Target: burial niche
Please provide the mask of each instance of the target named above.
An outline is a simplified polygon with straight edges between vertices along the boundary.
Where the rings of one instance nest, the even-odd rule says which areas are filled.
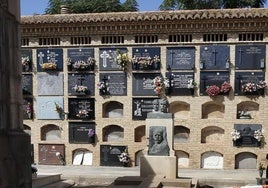
[[[224,129],[223,129],[219,127],[213,126],[208,126],[210,127],[203,128],[201,131],[201,143],[218,143],[223,142],[224,136]]]
[[[183,102],[179,101],[181,102],[174,102],[170,103],[169,108],[169,112],[173,114],[174,114],[174,118],[177,119],[186,119],[190,117],[190,104],[186,103],[187,102]]]
[[[114,118],[123,117],[123,104],[119,102],[115,101],[109,101],[111,102],[106,102],[108,103],[103,104],[103,117],[106,118]]]
[[[135,155],[135,166],[140,166],[140,158],[144,156],[145,154],[144,150],[140,150],[136,152]]]
[[[210,151],[203,153],[201,157],[201,168],[208,169],[222,169],[223,167],[223,155],[221,153],[213,151]]]
[[[135,142],[146,142],[145,127],[145,125],[141,125],[143,126],[136,127],[135,130]]]
[[[180,150],[176,150],[175,153],[175,154],[177,157],[178,168],[188,168],[189,166],[189,154],[185,152]]]
[[[235,169],[256,169],[257,163],[257,155],[253,154],[255,153],[245,152],[241,152],[243,153],[238,153],[235,157]]]
[[[184,143],[189,141],[190,130],[186,127],[182,126],[175,126],[174,129],[174,143]]]
[[[73,163],[71,164],[76,165],[92,165],[93,158],[93,154],[92,152],[88,150],[83,148],[80,148],[73,151]]]
[[[218,104],[213,102],[209,102],[202,105],[202,119],[207,119],[220,118],[224,118],[225,106],[222,104]]]
[[[251,101],[246,101],[242,102],[238,104],[237,105],[237,119],[257,119],[259,115],[259,104],[255,102]]]
[[[59,127],[60,126],[57,126],[53,124],[49,124],[44,126],[41,128],[41,140],[44,141],[56,141],[61,140],[61,131]]]
[[[121,127],[117,125],[110,125],[108,126],[103,128],[103,141],[106,142],[119,142],[124,140],[124,129]]]

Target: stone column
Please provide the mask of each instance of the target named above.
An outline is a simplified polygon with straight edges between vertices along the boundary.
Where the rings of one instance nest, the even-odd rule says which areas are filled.
[[[32,187],[31,178],[31,157],[30,153],[31,149],[30,140],[30,136],[23,131],[22,106],[21,72],[20,49],[20,36],[19,32],[20,10],[20,0],[0,0],[0,27],[2,30],[0,34],[0,110],[0,141],[1,145],[0,160],[0,187],[16,188],[21,187],[28,188]]]

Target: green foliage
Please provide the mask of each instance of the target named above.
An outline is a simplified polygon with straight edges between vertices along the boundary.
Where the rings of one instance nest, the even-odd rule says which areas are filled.
[[[46,14],[60,14],[60,6],[62,5],[66,5],[68,6],[71,13],[92,13],[111,12],[119,12],[134,11],[138,11],[138,5],[136,1],[137,0],[127,0],[123,3],[120,2],[120,0],[49,0],[48,6],[45,11]]]

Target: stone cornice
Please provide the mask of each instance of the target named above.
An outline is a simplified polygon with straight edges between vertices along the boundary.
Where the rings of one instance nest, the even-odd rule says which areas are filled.
[[[189,20],[226,19],[245,19],[264,18],[268,18],[268,9],[260,8],[262,9],[223,9],[201,10],[192,10],[170,11],[144,12],[136,12],[102,13],[78,14],[67,14],[45,15],[21,16],[21,22],[23,25],[32,24],[58,24],[81,23],[85,23],[120,22],[131,22],[154,21],[168,21],[185,20]]]

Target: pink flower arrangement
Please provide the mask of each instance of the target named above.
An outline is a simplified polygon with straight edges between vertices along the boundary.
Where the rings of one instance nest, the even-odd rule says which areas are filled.
[[[164,92],[165,90],[165,89],[169,87],[169,83],[168,79],[164,78],[160,76],[158,76],[154,78],[152,83],[154,86],[154,91],[156,94],[160,94]]]
[[[222,93],[226,93],[231,92],[229,91],[233,88],[232,87],[229,82],[227,82],[225,81],[221,86],[220,92]]]
[[[215,85],[213,85],[209,86],[206,90],[206,93],[210,96],[215,96],[219,95],[221,91],[219,87]]]
[[[245,93],[247,92],[249,93],[254,92],[260,89],[263,89],[267,86],[265,81],[262,80],[257,83],[251,82],[246,83],[241,86],[241,91]]]

